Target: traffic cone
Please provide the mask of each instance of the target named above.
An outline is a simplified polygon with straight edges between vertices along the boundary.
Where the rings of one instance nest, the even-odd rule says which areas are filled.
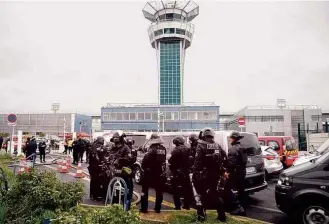
[[[64,160],[63,163],[62,162],[60,173],[69,173],[67,161],[65,162]]]
[[[19,169],[18,174],[21,174],[25,172],[25,161],[26,163],[25,158],[21,158],[19,165]]]
[[[59,159],[57,163],[58,164],[57,171],[61,171],[62,167],[62,159]]]
[[[85,176],[82,170],[81,164],[79,161],[77,168],[76,175],[75,173],[75,178],[84,178]]]

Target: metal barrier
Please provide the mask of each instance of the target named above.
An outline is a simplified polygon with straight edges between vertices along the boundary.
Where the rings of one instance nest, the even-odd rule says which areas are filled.
[[[126,183],[124,179],[120,177],[113,177],[110,182],[108,186],[108,188],[105,202],[105,206],[109,205],[108,204],[112,205],[113,203],[113,199],[114,197],[118,197],[119,199],[118,203],[121,205],[121,197],[123,196],[124,198],[123,203],[123,207],[124,211],[130,210],[129,209],[129,202],[127,197],[128,195],[128,188]],[[109,200],[109,204],[108,202]]]

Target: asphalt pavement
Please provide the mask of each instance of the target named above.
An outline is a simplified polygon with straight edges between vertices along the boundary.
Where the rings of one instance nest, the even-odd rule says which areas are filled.
[[[290,222],[289,218],[276,207],[275,196],[275,186],[277,181],[277,177],[271,177],[268,181],[268,187],[264,190],[249,196],[248,203],[247,213],[247,217],[272,223],[277,224],[284,224]],[[58,172],[57,173],[58,178],[63,181],[68,182],[75,181],[79,181],[83,183],[85,187],[85,192],[84,203],[89,203],[96,204],[89,199],[89,187],[90,181],[88,177],[82,178],[84,179],[75,178],[74,175],[77,171],[73,168],[70,168],[68,174],[62,174]],[[174,207],[172,195],[169,193],[164,193],[164,200],[162,209],[173,209]],[[153,210],[154,206],[155,198],[155,191],[152,189],[150,189],[149,196],[149,210]],[[56,164],[40,166],[37,166],[43,169],[56,170],[57,166]],[[60,156],[58,155],[52,155],[46,157],[47,164],[51,164],[51,160]],[[134,190],[135,192],[141,194],[141,186],[136,184],[135,183]],[[84,172],[88,173],[87,166],[89,164],[83,163],[82,168]]]

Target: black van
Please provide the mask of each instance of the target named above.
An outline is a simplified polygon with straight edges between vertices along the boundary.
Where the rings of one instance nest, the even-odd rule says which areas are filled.
[[[290,168],[286,170],[280,175],[275,191],[277,207],[285,213],[294,218],[294,221],[299,224],[329,224],[329,151],[320,157],[299,165]]]

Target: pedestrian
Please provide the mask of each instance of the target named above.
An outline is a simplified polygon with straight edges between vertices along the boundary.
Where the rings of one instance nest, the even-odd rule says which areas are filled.
[[[68,148],[68,140],[66,139],[64,139],[64,150],[63,154],[67,154]]]
[[[163,144],[165,144],[161,137],[154,133],[151,137],[148,143],[150,144],[148,151],[145,155],[142,161],[142,168],[144,171],[144,179],[142,183],[141,206],[140,212],[144,213],[148,213],[148,193],[149,189],[153,184],[156,192],[155,209],[154,207],[155,212],[160,213],[163,199],[163,195],[166,178],[166,149]]]
[[[26,148],[26,156],[27,160],[34,161],[36,153],[36,151],[38,147],[38,146],[34,137],[32,137],[30,141],[27,143]],[[34,155],[34,156],[31,155],[35,154]]]
[[[189,151],[185,145],[185,140],[182,136],[178,136],[173,139],[173,143],[175,147],[171,154],[171,156],[168,162],[169,164],[169,168],[172,174],[171,180],[171,184],[173,191],[173,197],[175,206],[175,210],[181,210],[181,195],[184,199],[184,204],[183,208],[189,210],[190,210],[191,196],[191,186],[189,177],[190,163],[190,155]]]
[[[77,137],[77,140],[74,141],[72,145],[73,149],[73,163],[71,164],[77,165],[81,158],[82,151],[84,150],[83,148],[84,146],[83,141],[80,136],[79,134]]]
[[[40,160],[41,164],[43,162],[45,162],[45,153],[47,145],[46,144],[45,140],[42,140],[39,144],[38,146],[40,155]]]
[[[227,179],[224,191],[226,200],[228,202],[230,202],[230,209],[232,215],[245,215],[246,202],[245,185],[246,169],[247,159],[247,155],[244,148],[241,147],[240,140],[244,137],[238,132],[232,132],[230,136],[230,140],[231,146],[228,151],[228,160],[226,165],[228,178]],[[238,198],[233,194],[232,189],[237,189],[238,193]]]
[[[224,173],[222,153],[222,149],[219,144],[214,141],[215,132],[210,128],[205,128],[200,132],[199,139],[196,151],[196,155],[195,159],[193,177],[193,185],[195,186],[196,192],[200,195],[195,195],[195,198],[200,198],[202,201],[196,201],[199,206],[197,209],[197,217],[199,221],[205,221],[206,217],[206,209],[211,207],[215,207],[218,215],[217,219],[221,222],[225,222],[226,218],[224,206],[224,202],[220,194],[218,187],[219,182]]]
[[[72,138],[69,138],[68,143],[68,151],[70,155],[72,152],[72,142],[73,144]]]

